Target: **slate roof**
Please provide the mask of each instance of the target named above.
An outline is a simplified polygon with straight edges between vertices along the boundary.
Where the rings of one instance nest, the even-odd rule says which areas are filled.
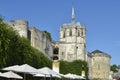
[[[74,23],[66,23],[61,26],[63,28],[70,28],[75,26],[80,27],[85,27],[85,24],[81,24],[80,22],[76,22]]]
[[[96,50],[90,53],[105,53],[99,50]]]
[[[98,56],[104,55],[107,56],[111,58],[111,56],[106,53],[103,52],[99,50],[96,50],[92,52],[91,51],[90,55],[95,56],[95,55]]]

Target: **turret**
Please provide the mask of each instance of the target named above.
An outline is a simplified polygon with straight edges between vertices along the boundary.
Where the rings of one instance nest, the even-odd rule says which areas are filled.
[[[9,22],[7,22],[8,24],[9,25],[14,28],[14,29],[18,31],[19,35],[22,37],[28,38],[28,21],[24,20],[12,20]]]

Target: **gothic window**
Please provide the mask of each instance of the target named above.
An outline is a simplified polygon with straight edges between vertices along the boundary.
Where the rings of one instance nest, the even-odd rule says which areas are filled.
[[[54,54],[58,54],[59,52],[59,48],[57,47],[55,48],[54,48],[53,52]]]
[[[65,38],[65,30],[63,33],[63,38]]]
[[[72,30],[70,28],[69,36],[72,36]]]
[[[58,56],[53,56],[53,60],[58,60]]]
[[[81,36],[83,36],[83,28],[81,31]]]
[[[80,31],[78,29],[78,36],[80,36]]]

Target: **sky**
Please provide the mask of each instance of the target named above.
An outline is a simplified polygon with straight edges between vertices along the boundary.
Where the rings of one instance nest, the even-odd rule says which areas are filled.
[[[5,21],[16,20],[21,19],[26,20],[29,22],[29,26],[33,26],[40,30],[46,30],[51,33],[52,39],[56,41],[59,41],[59,31],[62,24],[67,23],[71,23],[72,6],[74,6],[75,12],[75,21],[86,25],[86,31],[87,29],[86,35],[87,33],[86,40],[86,48],[88,52],[91,52],[97,49],[101,51],[110,55],[111,55],[111,65],[116,64],[116,65],[120,65],[120,35],[120,0],[0,0],[0,13],[3,17]]]

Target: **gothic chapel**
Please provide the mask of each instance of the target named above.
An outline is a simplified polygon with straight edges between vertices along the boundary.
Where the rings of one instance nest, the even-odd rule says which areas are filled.
[[[64,60],[68,61],[79,60],[86,60],[86,30],[85,25],[81,24],[80,22],[76,22],[75,19],[74,9],[72,6],[72,21],[71,23],[63,24],[60,29],[60,41],[58,42],[56,42],[56,46],[59,50],[58,54],[55,56],[54,57],[58,56],[56,57],[58,57],[58,60]]]

